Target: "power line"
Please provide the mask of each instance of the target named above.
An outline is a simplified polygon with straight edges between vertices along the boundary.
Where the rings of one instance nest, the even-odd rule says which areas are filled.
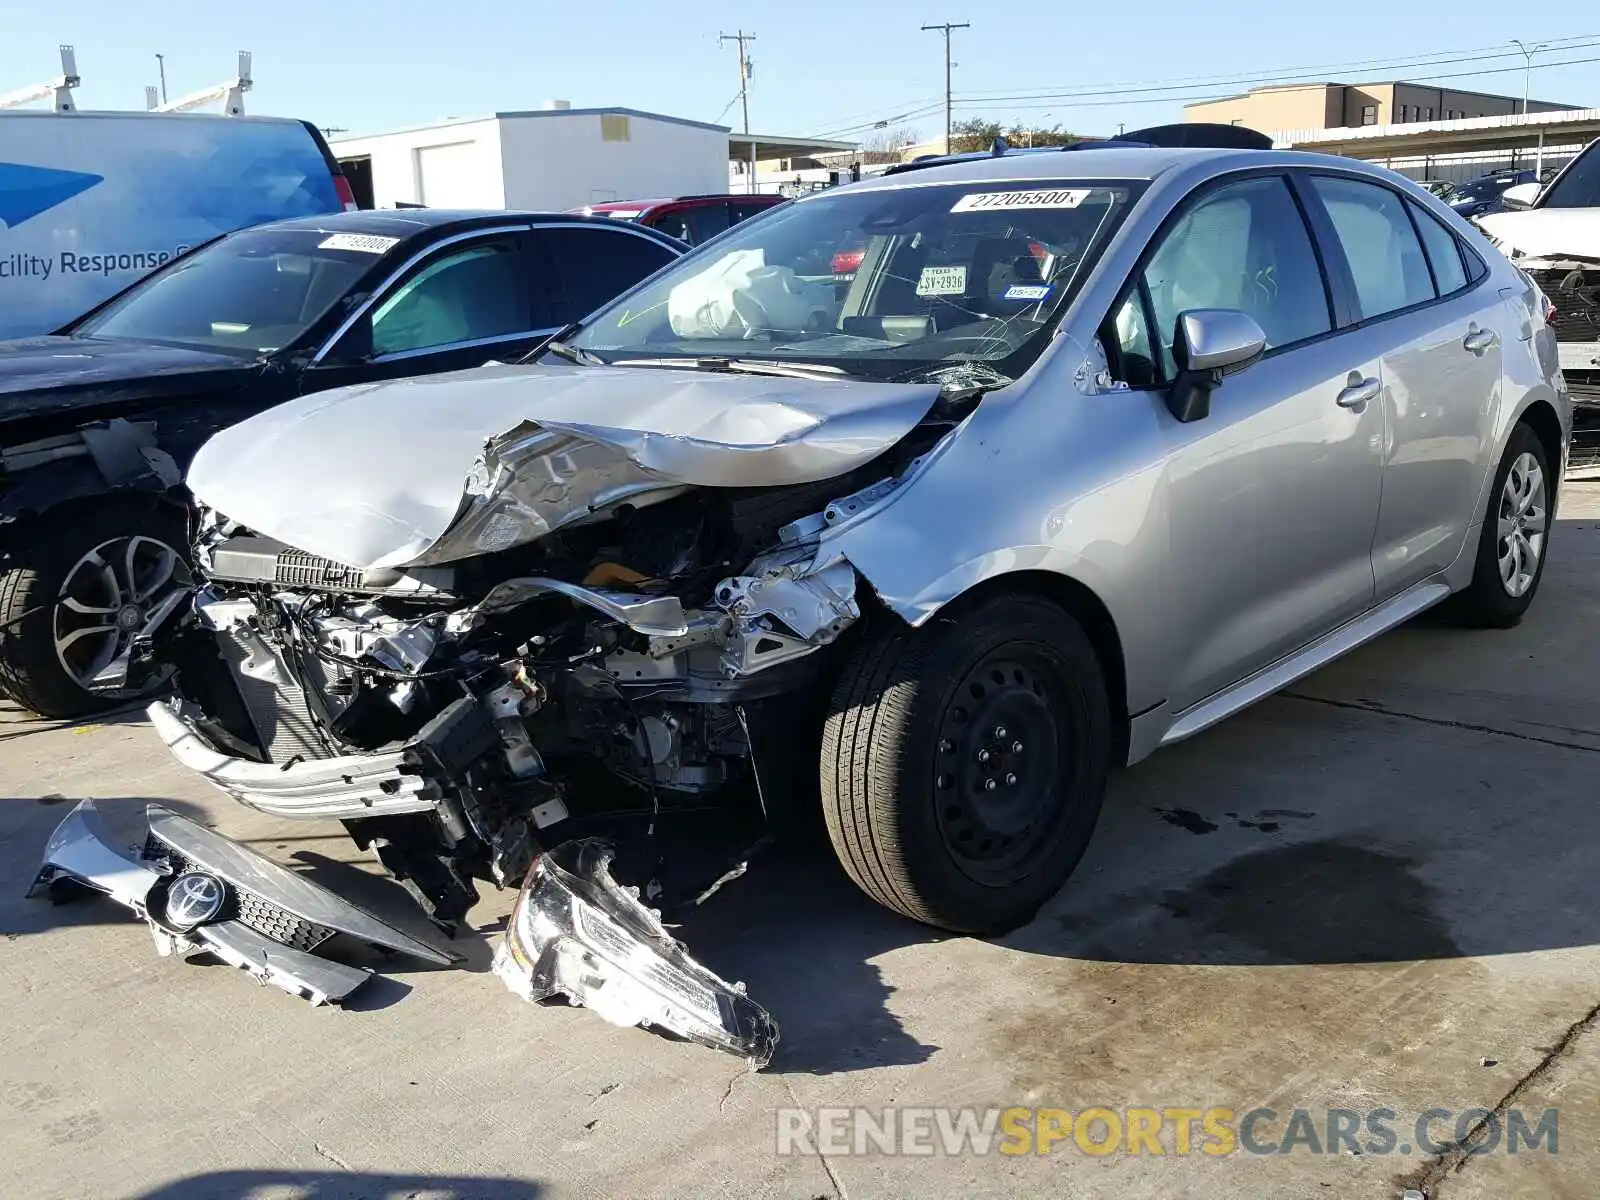
[[[926,24],[922,26],[922,31],[939,31],[943,34],[945,54],[945,74],[946,78],[945,97],[945,151],[949,151],[953,120],[953,84],[951,48],[951,35],[955,29],[970,29],[970,23],[945,23],[940,24]]]

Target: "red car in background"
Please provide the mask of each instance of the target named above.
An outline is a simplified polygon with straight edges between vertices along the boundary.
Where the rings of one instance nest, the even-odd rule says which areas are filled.
[[[584,214],[631,221],[651,227],[689,244],[697,245],[750,217],[787,202],[787,198],[777,195],[756,194],[734,195],[688,195],[675,198],[600,203],[573,210]]]

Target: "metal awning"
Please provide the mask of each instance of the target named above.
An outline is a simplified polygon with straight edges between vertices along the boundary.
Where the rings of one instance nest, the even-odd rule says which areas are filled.
[[[1496,150],[1534,149],[1542,145],[1583,144],[1600,136],[1600,109],[1580,109],[1438,121],[1273,133],[1276,148],[1330,153],[1366,159],[1398,158]]]
[[[738,133],[729,133],[729,161],[746,162],[788,158],[809,157],[826,154],[848,153],[860,149],[857,143],[825,139]]]

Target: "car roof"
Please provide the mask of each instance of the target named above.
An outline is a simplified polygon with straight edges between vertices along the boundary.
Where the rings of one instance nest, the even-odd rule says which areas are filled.
[[[254,228],[360,233],[395,237],[404,239],[441,228],[458,226],[464,229],[509,222],[547,223],[552,222],[570,223],[587,219],[582,214],[514,210],[408,209],[350,211],[287,219]]]
[[[1176,171],[1194,169],[1218,173],[1254,167],[1330,166],[1389,179],[1393,173],[1362,160],[1305,152],[1230,148],[1156,147],[1126,145],[1114,148],[1075,148],[1068,152],[1007,153],[927,166],[914,171],[881,176],[820,191],[795,202],[810,203],[836,194],[953,184],[985,184],[1039,180],[1095,180],[1150,181]]]
[[[638,210],[645,211],[666,206],[690,207],[699,204],[707,204],[724,201],[759,202],[776,204],[784,201],[784,197],[765,193],[749,194],[721,193],[717,194],[694,194],[675,197],[666,197],[625,201],[598,202],[583,207],[591,212],[601,213],[623,210]]]

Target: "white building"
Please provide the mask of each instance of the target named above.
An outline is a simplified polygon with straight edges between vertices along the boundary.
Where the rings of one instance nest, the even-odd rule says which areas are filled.
[[[564,101],[552,101],[544,110],[498,113],[485,118],[454,120],[381,134],[336,140],[330,143],[363,207],[388,208],[417,204],[435,208],[515,209],[562,211],[600,202],[723,192],[728,186],[729,128],[722,126],[623,108],[573,109]]]

